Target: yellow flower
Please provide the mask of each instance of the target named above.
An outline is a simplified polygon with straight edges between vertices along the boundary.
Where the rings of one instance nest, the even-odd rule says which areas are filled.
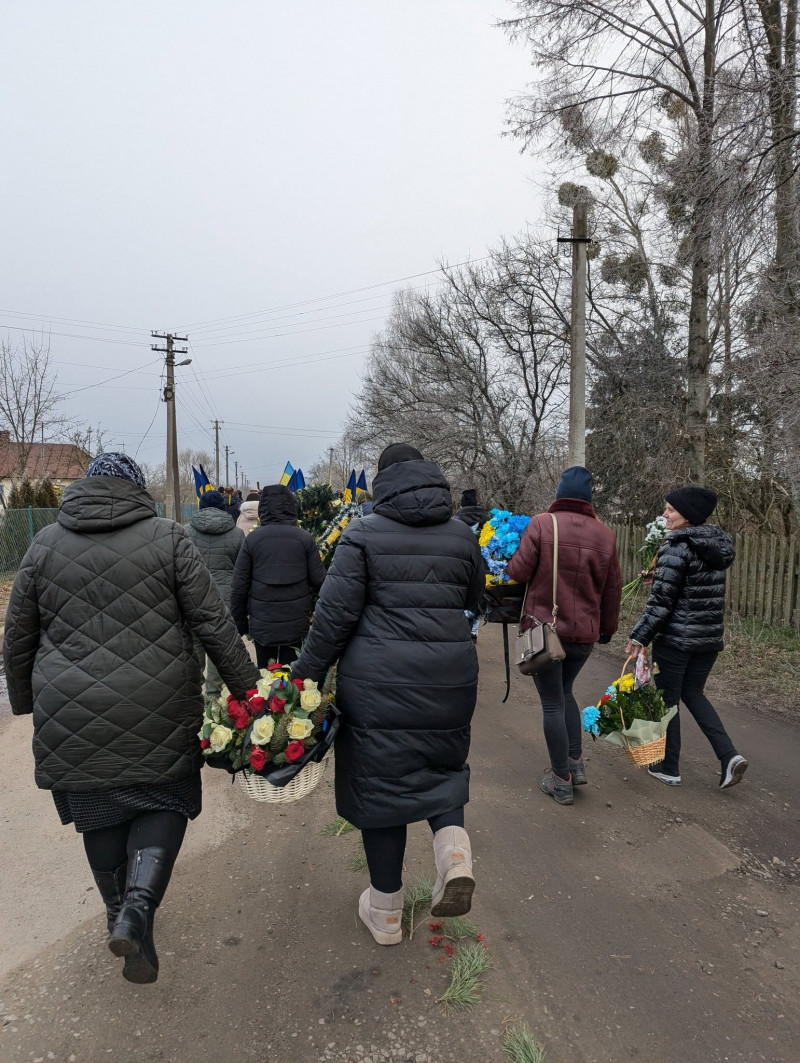
[[[251,734],[251,740],[254,745],[266,745],[271,740],[274,730],[275,725],[273,717],[271,715],[261,717],[254,722]]]
[[[479,540],[479,546],[487,546],[494,535],[495,530],[488,521],[483,527],[480,533]]]
[[[615,684],[621,692],[632,692],[634,685],[634,677],[631,673],[621,676],[619,680],[615,681]]]
[[[292,717],[288,726],[288,735],[291,740],[303,740],[309,736],[313,730],[313,724],[311,720]]]
[[[219,725],[213,728],[209,737],[211,752],[218,753],[224,751],[230,743],[233,737],[233,731],[229,728],[222,725]]]
[[[273,672],[265,671],[265,677],[258,681],[256,685],[256,689],[259,695],[268,699],[271,695],[271,686],[276,679],[280,679],[284,680],[288,679],[288,672],[277,670]]]

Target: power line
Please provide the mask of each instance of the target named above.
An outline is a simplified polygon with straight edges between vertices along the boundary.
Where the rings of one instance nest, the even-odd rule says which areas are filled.
[[[132,345],[141,348],[143,344],[137,341],[115,339],[107,337],[90,336],[68,333],[54,332],[40,328],[27,328],[11,325],[5,322],[0,322],[0,327],[26,333],[39,334],[49,336],[56,336],[70,338],[74,338],[98,342],[121,345]]]
[[[66,398],[86,390],[97,387],[103,387],[111,381],[136,373],[161,359],[154,359],[137,368],[120,373],[99,382],[79,387],[75,390],[67,393],[62,397]]]

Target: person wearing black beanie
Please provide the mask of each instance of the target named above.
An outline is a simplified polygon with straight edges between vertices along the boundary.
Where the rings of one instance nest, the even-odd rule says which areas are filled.
[[[632,631],[627,648],[628,654],[637,654],[652,641],[654,661],[659,670],[655,680],[669,708],[683,702],[710,743],[721,764],[719,788],[724,790],[740,782],[748,767],[748,761],[738,753],[714,707],[703,691],[719,652],[724,648],[723,632],[726,574],[736,555],[730,537],[716,525],[705,524],[717,505],[717,494],[711,489],[688,484],[667,493],[664,515],[668,532],[658,555],[650,596],[641,619]],[[650,775],[669,786],[681,784],[679,761],[681,745],[679,713],[668,724],[664,760],[648,769]]]
[[[199,509],[213,508],[226,511],[226,503],[222,494],[218,491],[212,490],[201,495],[199,501]]]
[[[489,518],[489,514],[478,502],[477,491],[473,489],[467,489],[462,492],[460,506],[455,515],[455,519],[462,521],[471,527],[479,532],[481,528]]]

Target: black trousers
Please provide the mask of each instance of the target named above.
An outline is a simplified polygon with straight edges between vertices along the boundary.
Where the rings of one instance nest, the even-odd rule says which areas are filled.
[[[296,651],[289,645],[269,645],[254,643],[256,652],[256,659],[257,667],[266,669],[270,663],[276,662],[284,664],[292,663],[297,657]]]
[[[407,824],[387,827],[362,829],[362,836],[372,887],[381,892],[390,894],[398,892],[402,887],[402,871],[407,838]],[[464,811],[463,807],[439,815],[428,820],[429,825],[433,833],[448,826],[464,827]]]
[[[580,759],[582,752],[582,727],[579,709],[572,689],[575,680],[591,654],[594,644],[564,642],[565,660],[551,664],[547,669],[533,677],[542,705],[544,734],[553,773],[566,780],[570,774],[568,756],[575,760]]]
[[[129,820],[111,827],[83,832],[82,836],[89,865],[95,871],[114,871],[128,860],[132,860],[136,851],[153,846],[165,848],[173,857],[177,856],[183,842],[188,821],[184,815],[171,811],[157,811],[140,814]]]
[[[725,762],[737,752],[718,714],[704,692],[704,687],[718,655],[716,651],[692,653],[661,645],[656,641],[653,646],[653,659],[660,669],[655,678],[656,685],[663,693],[667,706],[672,707],[682,701],[709,741],[718,759]],[[676,714],[667,729],[665,757],[660,769],[666,774],[679,775],[679,763],[681,746],[680,715]]]

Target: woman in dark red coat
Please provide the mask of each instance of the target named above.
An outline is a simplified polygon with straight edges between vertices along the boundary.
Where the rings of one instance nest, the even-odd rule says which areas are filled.
[[[519,583],[530,583],[523,613],[544,622],[552,620],[554,529],[551,513],[558,523],[557,631],[566,653],[565,660],[555,663],[534,677],[543,708],[544,733],[552,767],[542,780],[541,789],[561,804],[573,804],[573,786],[587,783],[582,754],[582,733],[580,713],[571,688],[597,641],[608,641],[617,630],[621,592],[621,576],[614,533],[597,518],[592,503],[591,473],[578,465],[563,472],[554,501],[547,513],[532,517],[518,549],[508,564],[508,575]]]

